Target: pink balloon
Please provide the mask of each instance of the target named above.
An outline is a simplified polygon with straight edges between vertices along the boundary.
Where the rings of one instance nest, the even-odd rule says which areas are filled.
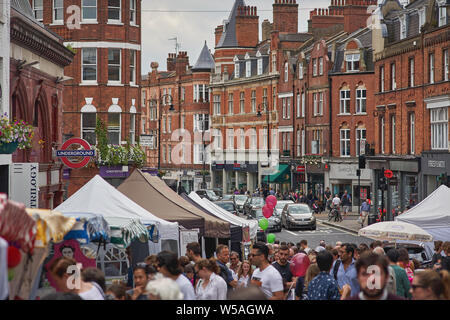
[[[307,270],[310,264],[310,261],[307,255],[303,253],[297,253],[297,254],[293,256],[290,262],[290,268],[292,275],[296,277],[300,277],[305,276]]]
[[[269,218],[273,215],[273,208],[270,208],[270,206],[266,205],[262,208],[263,216],[268,219]]]
[[[266,199],[266,205],[267,203],[270,207],[275,208],[276,204],[277,204],[277,200],[275,196],[271,195],[269,195]]]

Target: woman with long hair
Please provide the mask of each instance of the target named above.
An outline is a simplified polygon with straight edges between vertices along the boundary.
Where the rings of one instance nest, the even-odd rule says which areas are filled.
[[[250,262],[248,260],[244,260],[240,266],[238,272],[237,277],[238,275],[238,286],[239,288],[243,287],[247,287],[249,285],[251,277],[252,277],[252,270]]]
[[[399,255],[397,264],[405,270],[409,279],[410,283],[412,283],[414,276],[414,265],[412,261],[410,261],[408,252],[406,248],[399,248],[398,251]]]
[[[414,300],[450,300],[450,273],[446,270],[442,270],[438,272],[434,270],[427,269],[416,273],[411,286],[411,293]]]
[[[219,275],[220,269],[215,258],[210,259],[202,259],[198,261],[195,265],[195,269],[197,274],[200,279],[197,283],[195,292],[198,300],[227,300],[227,285],[224,279]]]

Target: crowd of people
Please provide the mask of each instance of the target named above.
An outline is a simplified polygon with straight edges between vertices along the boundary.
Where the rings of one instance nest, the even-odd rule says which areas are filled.
[[[214,257],[208,259],[202,258],[200,244],[196,242],[189,243],[186,247],[186,255],[178,257],[176,253],[165,251],[147,257],[145,261],[134,266],[129,288],[125,283],[115,283],[106,287],[104,273],[96,268],[87,268],[82,270],[78,286],[70,286],[68,268],[77,264],[72,258],[62,257],[56,260],[51,267],[50,271],[59,291],[42,298],[54,300],[250,300],[401,300],[405,299],[422,300],[450,300],[450,242],[436,241],[432,268],[422,269],[418,261],[409,257],[408,251],[404,248],[384,248],[382,242],[376,240],[369,245],[336,242],[333,246],[322,240],[317,247],[311,249],[305,239],[296,244],[276,241],[273,245],[260,242],[254,243],[246,258],[242,258],[240,253],[230,251],[227,245],[217,245]]]

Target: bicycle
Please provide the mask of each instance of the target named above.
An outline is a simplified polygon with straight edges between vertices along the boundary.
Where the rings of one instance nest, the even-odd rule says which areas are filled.
[[[337,222],[342,222],[343,220],[343,219],[338,208],[339,207],[333,207],[331,211],[329,212],[328,219],[329,217],[328,221],[331,221],[334,217],[334,221]]]

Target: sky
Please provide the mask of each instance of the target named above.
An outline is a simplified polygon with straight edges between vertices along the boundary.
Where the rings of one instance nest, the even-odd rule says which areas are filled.
[[[166,70],[166,60],[169,53],[175,53],[175,41],[169,39],[177,37],[181,51],[187,51],[189,58],[190,65],[194,65],[206,40],[209,47],[214,54],[214,31],[217,26],[222,24],[223,20],[227,19],[235,0],[142,0],[142,74],[146,74],[151,71],[150,62],[159,62],[159,70]],[[299,32],[306,32],[309,12],[315,8],[325,8],[329,6],[331,0],[296,0],[299,5]],[[260,40],[261,38],[261,23],[266,19],[273,23],[272,12],[272,5],[275,0],[245,0],[245,5],[257,6],[259,19]],[[220,11],[218,12],[198,12],[200,11]]]

